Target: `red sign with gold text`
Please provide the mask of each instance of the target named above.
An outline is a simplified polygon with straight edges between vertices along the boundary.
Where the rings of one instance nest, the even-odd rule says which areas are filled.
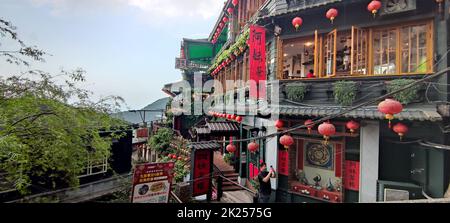
[[[194,169],[193,177],[194,181],[193,182],[193,196],[198,196],[203,195],[208,193],[208,190],[210,186],[210,179],[208,176],[212,173],[211,164],[211,151],[209,150],[197,150],[195,151],[194,160],[194,166],[193,171]]]
[[[344,185],[345,189],[356,191],[359,191],[359,186],[360,166],[360,162],[354,161],[345,161],[345,166]]]
[[[250,27],[250,34],[248,42],[249,44],[249,59],[250,75],[250,79],[252,82],[250,85],[250,98],[255,99],[261,98],[265,98],[266,88],[265,90],[266,72],[266,63],[265,28],[258,26],[254,25]]]
[[[137,165],[134,171],[133,179],[132,196],[132,203],[168,203],[170,191],[174,173],[174,162],[169,162],[167,163],[157,163]]]
[[[278,173],[282,175],[289,176],[289,158],[288,151],[286,150],[279,150],[278,159]]]

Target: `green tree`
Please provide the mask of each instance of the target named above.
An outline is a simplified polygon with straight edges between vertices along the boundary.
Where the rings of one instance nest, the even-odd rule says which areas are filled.
[[[174,135],[172,130],[168,128],[161,128],[150,138],[149,143],[150,148],[162,153],[166,154],[170,152],[169,147]]]
[[[119,137],[121,136],[101,137],[100,131],[114,128],[126,124],[110,117],[109,113],[117,110],[123,102],[122,98],[115,96],[106,97],[96,101],[91,101],[92,93],[77,86],[85,80],[85,70],[77,69],[73,71],[63,71],[55,76],[43,71],[30,69],[30,64],[26,59],[40,62],[44,61],[45,52],[34,47],[27,46],[18,36],[13,25],[5,20],[0,19],[0,46],[9,48],[6,50],[0,49],[0,57],[13,65],[26,66],[30,70],[19,74],[9,73],[0,75],[0,172],[6,174],[6,180],[23,194],[29,193],[32,189],[49,190],[71,186],[77,186],[79,182],[78,176],[82,173],[88,160],[102,159],[110,156],[111,137]],[[2,44],[4,40],[8,45]]]

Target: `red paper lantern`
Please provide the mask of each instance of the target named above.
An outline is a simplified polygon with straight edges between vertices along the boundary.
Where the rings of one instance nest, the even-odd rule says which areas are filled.
[[[283,121],[279,120],[276,120],[275,123],[275,127],[278,129],[284,128],[283,127],[284,124]]]
[[[220,21],[219,26],[221,29],[224,25],[224,23],[222,22],[221,23]]]
[[[296,29],[297,31],[299,28],[303,23],[303,21],[301,17],[296,17],[292,20],[292,24]]]
[[[236,116],[235,120],[239,123],[242,121],[242,117],[240,116]]]
[[[229,21],[228,17],[223,17],[222,21],[225,23],[227,23]]]
[[[313,120],[309,119],[305,121],[304,124],[307,128],[308,129],[308,133],[311,134],[311,131],[314,126],[314,124]]]
[[[385,99],[385,100],[379,103],[378,108],[379,111],[384,114],[386,119],[389,120],[389,128],[391,128],[391,122],[394,118],[394,115],[399,113],[402,112],[403,108],[402,104],[399,102],[395,100],[391,99]]]
[[[234,114],[231,115],[231,120],[235,120],[236,119],[236,115]]]
[[[294,139],[289,135],[285,135],[281,137],[279,141],[281,142],[279,143],[283,145],[285,149],[287,149],[294,143]]]
[[[374,0],[370,2],[367,7],[368,11],[370,11],[374,16],[375,18],[376,14],[381,7],[382,6],[381,2],[377,0]]]
[[[236,149],[236,146],[233,144],[229,144],[226,146],[226,150],[230,153],[235,153]]]
[[[168,158],[171,158],[172,156],[172,154],[168,154]]]
[[[399,135],[400,139],[401,141],[403,137],[408,131],[409,130],[407,126],[401,123],[397,123],[397,124],[393,126],[393,131],[395,132]]]
[[[359,123],[352,120],[346,123],[347,130],[348,128],[352,134],[358,129],[359,129],[360,125]]]
[[[256,142],[253,142],[249,143],[247,147],[249,151],[253,153],[257,151],[259,146]]]
[[[177,157],[174,153],[172,156],[172,159],[177,159]]]
[[[226,118],[230,120],[232,118],[231,114],[227,114],[226,117]]]
[[[233,7],[232,9],[231,7],[227,9],[228,14],[231,15],[233,14]]]
[[[232,2],[233,6],[237,6],[239,1],[240,0],[232,0]]]
[[[180,160],[183,160],[183,158],[184,157],[180,156],[179,155],[178,160],[182,161]]]
[[[334,20],[338,15],[338,10],[334,8],[332,8],[328,10],[326,14],[326,17],[331,20],[331,22],[332,24]]]
[[[324,140],[325,138],[325,143],[327,143],[330,137],[336,133],[336,130],[334,125],[328,122],[325,122],[318,126],[318,131],[322,136],[323,134]]]

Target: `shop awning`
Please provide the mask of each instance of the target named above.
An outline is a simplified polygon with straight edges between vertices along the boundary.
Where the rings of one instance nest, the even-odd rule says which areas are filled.
[[[337,114],[345,110],[347,108],[332,106],[309,107],[299,106],[279,106],[266,109],[261,112],[265,113],[276,114],[288,116],[300,116],[317,117],[321,117],[334,114]],[[406,108],[400,113],[394,116],[398,120],[421,121],[441,121],[442,117],[437,111],[436,107],[429,107],[426,106],[422,107],[410,108]],[[385,118],[383,114],[379,112],[376,106],[368,106],[351,111],[338,117],[347,118],[375,119],[383,120]]]
[[[230,132],[239,131],[239,127],[237,123],[233,122],[209,122],[211,123],[206,123],[206,127],[208,127],[211,131],[212,132]]]
[[[213,150],[222,148],[220,147],[222,146],[218,143],[212,142],[193,142],[189,144],[188,147],[192,149],[201,150],[208,149]]]

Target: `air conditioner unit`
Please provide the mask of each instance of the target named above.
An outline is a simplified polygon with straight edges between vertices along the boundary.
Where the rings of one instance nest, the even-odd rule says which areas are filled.
[[[401,182],[389,181],[377,180],[377,201],[393,201],[422,199],[426,198],[422,195],[422,187],[418,185],[411,183]]]

